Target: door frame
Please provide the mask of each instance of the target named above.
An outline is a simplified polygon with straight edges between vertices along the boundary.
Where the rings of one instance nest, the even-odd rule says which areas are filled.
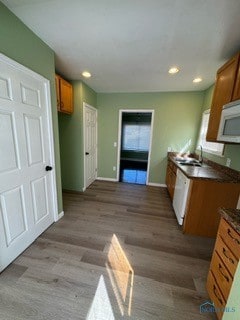
[[[52,109],[51,98],[50,81],[44,77],[21,64],[4,55],[0,53],[0,61],[5,63],[19,70],[36,79],[36,80],[43,81],[46,91],[46,102],[47,110],[46,108],[47,114],[47,123],[49,131],[49,142],[50,154],[50,158],[52,169],[48,174],[51,175],[52,185],[53,207],[53,212],[54,222],[58,221],[61,217],[58,213],[57,193],[56,174],[56,170],[54,145],[53,128]]]
[[[148,157],[147,172],[146,181],[146,185],[150,184],[149,183],[149,175],[150,165],[152,150],[152,140],[153,134],[154,114],[154,110],[152,109],[120,109],[119,112],[118,134],[118,141],[117,160],[117,180],[119,183],[120,171],[120,161],[121,147],[122,127],[122,114],[125,113],[151,113],[152,117],[151,118],[150,140]]]
[[[83,156],[84,162],[83,160],[84,176],[84,182],[82,191],[84,192],[86,189],[86,184],[87,186],[86,179],[86,159],[85,154],[86,150],[85,137],[86,119],[85,111],[87,107],[88,108],[91,109],[96,112],[96,170],[95,174],[97,179],[98,163],[98,111],[96,108],[85,102],[83,102]]]

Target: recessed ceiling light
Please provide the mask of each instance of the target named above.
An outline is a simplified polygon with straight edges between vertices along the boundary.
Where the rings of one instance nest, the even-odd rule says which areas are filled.
[[[193,80],[194,83],[198,83],[202,81],[202,78],[198,77]]]
[[[83,71],[85,72],[82,72],[82,76],[84,76],[86,78],[90,78],[91,77],[91,73],[87,71]]]
[[[179,72],[179,69],[176,67],[171,67],[168,71],[168,73],[173,74],[175,74]]]

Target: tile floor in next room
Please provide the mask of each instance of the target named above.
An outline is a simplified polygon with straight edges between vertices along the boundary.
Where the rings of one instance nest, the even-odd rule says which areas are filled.
[[[210,239],[184,235],[177,223],[168,194],[166,189],[139,185],[96,181],[83,193],[64,193],[64,206],[65,216],[46,231],[0,275],[0,320],[24,320],[29,319],[40,320],[116,320],[120,319],[145,320],[184,320],[217,319],[213,313],[200,314],[200,305],[209,299],[205,287],[214,241]]]

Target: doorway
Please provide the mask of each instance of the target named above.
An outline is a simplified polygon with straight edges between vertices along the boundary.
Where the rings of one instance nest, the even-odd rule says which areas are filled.
[[[84,133],[84,187],[83,191],[96,179],[97,175],[97,110],[93,107],[83,102],[83,111]]]
[[[148,184],[149,166],[151,151],[152,130],[153,116],[153,110],[120,110],[119,117],[119,139],[118,162],[118,181],[122,182],[147,185]]]

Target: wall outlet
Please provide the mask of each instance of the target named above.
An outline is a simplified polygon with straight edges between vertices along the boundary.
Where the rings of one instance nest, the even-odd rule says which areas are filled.
[[[230,167],[231,161],[230,157],[229,159],[228,157],[226,161],[226,166],[229,167]]]
[[[114,147],[117,147],[117,142],[114,142],[113,146],[114,144]]]
[[[116,171],[116,166],[113,166],[113,171]]]
[[[172,151],[172,148],[170,147],[168,147],[167,151],[170,152]]]

